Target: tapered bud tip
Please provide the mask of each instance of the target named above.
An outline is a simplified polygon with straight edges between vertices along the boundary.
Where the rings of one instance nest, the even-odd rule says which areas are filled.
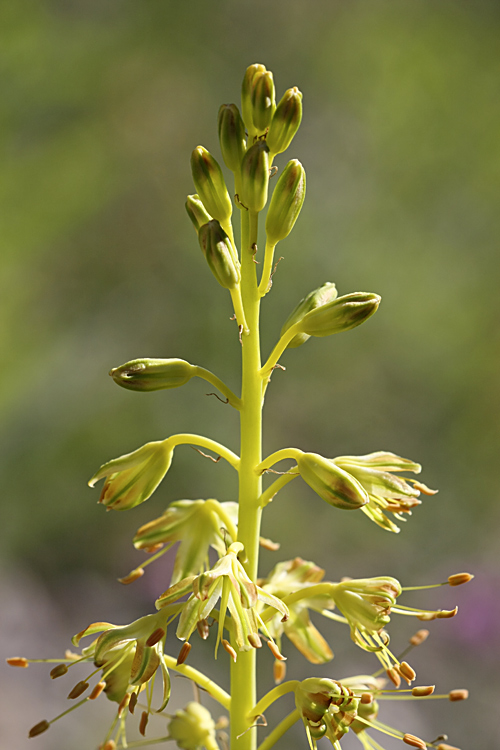
[[[185,206],[189,217],[194,225],[196,231],[198,232],[202,225],[209,221],[213,218],[206,210],[201,200],[197,194],[188,195]]]
[[[14,667],[22,668],[26,668],[30,665],[27,659],[23,657],[11,657],[6,659],[7,664]]]
[[[455,574],[448,577],[448,582],[450,586],[456,586],[461,585],[467,583],[475,577],[471,574],[467,573],[458,573],[460,574]]]
[[[270,125],[268,134],[266,139],[272,155],[284,152],[290,144],[300,125],[302,117],[302,94],[297,87],[293,87],[285,92],[277,107]]]
[[[257,212],[261,211],[267,203],[269,178],[269,148],[264,140],[259,140],[247,150],[243,158],[241,166],[241,178],[240,201],[246,208],[252,211]]]
[[[450,701],[455,702],[465,700],[467,700],[469,696],[469,691],[466,689],[457,689],[450,691],[449,696],[448,695]]]
[[[273,245],[287,237],[290,233],[298,217],[305,198],[306,186],[306,178],[305,171],[301,163],[295,159],[288,163],[280,177],[274,189],[266,219],[266,232],[268,242]]]
[[[308,313],[301,322],[302,332],[313,336],[321,337],[349,330],[360,325],[376,312],[381,301],[381,297],[377,294],[360,292],[356,292],[341,297]]]
[[[198,146],[193,152],[191,158],[191,167],[193,179],[198,196],[207,212],[214,218],[223,223],[230,220],[232,212],[232,203],[219,164],[211,154],[203,146]]]
[[[227,167],[234,172],[239,172],[242,159],[246,150],[245,135],[245,127],[238,108],[235,104],[222,104],[219,110],[218,119],[218,129],[220,146],[224,161]]]
[[[272,72],[266,70],[256,74],[252,81],[252,91],[251,95],[253,128],[259,133],[264,133],[271,123],[276,108],[275,95],[275,88]]]
[[[42,720],[30,729],[28,737],[30,738],[34,737],[44,732],[49,729],[50,723],[46,720]]]
[[[196,373],[196,367],[181,359],[151,359],[145,358],[133,360],[111,370],[110,375],[117,384],[127,389],[137,391],[152,391],[178,387],[187,383]]]

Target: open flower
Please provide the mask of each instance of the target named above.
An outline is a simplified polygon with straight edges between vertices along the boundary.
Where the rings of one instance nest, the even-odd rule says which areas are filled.
[[[264,590],[282,599],[288,595],[300,590],[304,591],[306,597],[289,605],[289,618],[285,622],[277,613],[268,623],[269,632],[276,641],[281,651],[281,637],[283,632],[298,650],[312,663],[318,664],[328,662],[333,658],[333,654],[327,642],[311,621],[309,614],[310,609],[320,612],[334,608],[335,604],[332,598],[327,594],[313,594],[308,598],[306,592],[311,586],[323,580],[324,571],[313,563],[295,557],[295,559],[279,563],[262,583]]]
[[[333,459],[333,463],[347,473],[361,485],[367,494],[368,502],[361,508],[365,514],[381,527],[387,530],[398,533],[401,529],[384,513],[389,512],[400,521],[405,519],[403,514],[411,515],[412,508],[420,504],[419,497],[420,493],[432,495],[437,492],[414,480],[395,476],[394,472],[411,472],[417,474],[421,472],[421,465],[389,452],[380,451],[362,456],[343,456]]]
[[[99,501],[110,509],[123,510],[135,507],[149,498],[163,478],[170,466],[173,452],[166,441],[149,442],[135,451],[103,464],[89,481],[89,486],[93,487],[102,477],[106,479]]]
[[[190,594],[189,598],[183,605],[176,633],[179,639],[188,641],[199,622],[203,622],[209,615],[215,616],[219,624],[217,644],[222,640],[224,625],[230,631],[239,650],[248,650],[261,644],[258,635],[259,627],[266,630],[257,613],[256,604],[260,601],[275,608],[286,619],[289,614],[288,609],[280,599],[253,583],[236,556],[244,549],[242,544],[237,542],[229,547],[227,554],[220,558],[213,568],[198,576],[190,576],[172,586],[160,596],[156,603],[158,609],[168,606],[185,595]],[[216,605],[220,598],[220,611],[214,611]],[[230,619],[225,618],[229,609]]]
[[[349,731],[349,727],[356,718],[360,698],[354,695],[353,691],[339,682],[328,678],[308,678],[297,684],[295,691],[295,697],[296,707],[304,723],[306,731],[311,747],[316,747],[316,740],[326,736],[337,749],[338,740]]]

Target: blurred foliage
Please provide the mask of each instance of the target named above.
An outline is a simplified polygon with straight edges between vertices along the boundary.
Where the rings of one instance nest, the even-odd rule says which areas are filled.
[[[234,499],[234,476],[186,448],[178,449],[168,479],[149,502],[128,514],[104,513],[85,484],[98,465],[145,442],[179,431],[203,432],[238,448],[237,419],[199,381],[173,392],[138,394],[118,390],[106,374],[111,367],[139,356],[177,356],[212,369],[235,388],[239,378],[239,346],[228,301],[205,266],[183,204],[192,187],[189,169],[190,151],[200,142],[219,158],[215,121],[220,102],[237,101],[245,66],[260,61],[274,72],[278,93],[295,84],[304,92],[305,120],[286,158],[299,157],[308,173],[308,196],[293,234],[279,246],[280,263],[271,295],[263,302],[263,351],[268,351],[296,301],[326,280],[335,281],[341,293],[359,290],[379,292],[384,301],[373,321],[348,335],[313,341],[281,358],[287,373],[275,371],[265,411],[267,452],[289,444],[330,455],[389,449],[424,463],[423,481],[442,490],[418,509],[399,537],[383,533],[360,514],[336,513],[297,480],[269,507],[263,533],[282,541],[282,559],[299,554],[325,567],[330,577],[392,573],[409,584],[439,579],[460,568],[483,574],[479,593],[463,594],[465,616],[435,640],[448,660],[460,651],[460,666],[442,663],[442,675],[461,680],[478,659],[474,644],[486,638],[498,648],[489,605],[495,579],[499,516],[496,483],[500,405],[498,370],[500,356],[499,235],[500,141],[499,137],[500,7],[494,1],[284,0],[243,2],[154,0],[18,0],[0,5],[2,96],[0,119],[3,166],[0,176],[0,235],[2,239],[0,413],[3,565],[33,572],[62,607],[71,607],[72,581],[121,575],[138,562],[129,540],[136,528],[180,497]],[[486,654],[471,683],[492,685],[494,661]],[[466,745],[473,735],[462,716],[443,711],[460,729],[455,741]],[[473,739],[474,747],[492,747],[493,724]],[[138,599],[145,603],[152,593],[137,583]],[[265,552],[262,572],[277,559]],[[122,607],[131,590],[114,594]],[[341,656],[339,671],[352,671]]]

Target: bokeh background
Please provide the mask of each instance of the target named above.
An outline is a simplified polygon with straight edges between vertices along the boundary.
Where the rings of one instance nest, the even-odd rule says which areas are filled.
[[[438,692],[469,686],[469,704],[405,704],[396,715],[388,705],[381,718],[430,741],[443,732],[461,749],[491,750],[498,735],[499,580],[498,425],[500,414],[499,375],[500,97],[500,6],[492,0],[252,0],[105,0],[19,0],[0,4],[2,87],[0,125],[2,143],[1,196],[1,553],[1,634],[3,655],[58,656],[70,645],[70,636],[96,619],[124,623],[151,610],[153,600],[165,587],[171,560],[164,560],[128,589],[115,582],[143,559],[129,541],[137,528],[178,498],[234,499],[234,475],[186,448],[178,449],[167,479],[149,502],[127,513],[105,513],[85,482],[102,462],[177,431],[202,432],[238,448],[236,415],[211,396],[201,380],[176,391],[142,394],[119,390],[107,376],[108,369],[138,356],[181,357],[214,370],[236,389],[239,376],[239,347],[227,296],[206,268],[183,204],[192,187],[189,166],[190,151],[201,142],[219,158],[215,121],[220,103],[238,101],[242,76],[248,64],[261,61],[274,72],[278,96],[294,84],[304,92],[304,122],[285,158],[299,157],[308,172],[308,196],[293,234],[277,248],[282,256],[272,292],[263,302],[263,348],[268,351],[296,301],[324,281],[335,281],[341,293],[363,290],[382,294],[382,308],[365,326],[333,339],[317,339],[282,356],[288,370],[274,374],[265,410],[266,452],[288,445],[332,455],[390,449],[424,464],[423,480],[441,493],[426,500],[398,536],[381,531],[362,514],[346,514],[328,507],[297,479],[268,507],[263,533],[282,542],[281,552],[262,554],[262,574],[279,560],[299,555],[324,567],[329,577],[393,574],[409,585],[444,580],[451,573],[469,569],[477,578],[470,586],[407,595],[406,604],[461,607],[457,619],[430,623],[431,639],[411,657],[421,684],[436,683]],[[85,750],[101,743],[114,709],[105,700],[84,707],[35,740],[26,740],[28,727],[63,710],[73,681],[51,681],[44,665],[23,670],[2,669],[0,745],[8,750]],[[356,649],[342,626],[322,624],[336,654],[333,664],[312,668],[289,646],[289,675],[339,677],[376,670],[376,660]],[[393,617],[393,647],[400,651],[416,628],[414,620]],[[174,677],[174,709],[192,697],[190,684]],[[280,748],[305,748],[307,740],[300,727],[281,741]],[[197,643],[193,658],[211,663],[212,647]],[[261,688],[271,686],[271,659],[262,659]],[[224,683],[227,660],[219,658],[215,671]],[[164,720],[157,721],[149,736],[165,734]],[[378,737],[388,750],[401,744]],[[361,746],[349,735],[342,747]]]

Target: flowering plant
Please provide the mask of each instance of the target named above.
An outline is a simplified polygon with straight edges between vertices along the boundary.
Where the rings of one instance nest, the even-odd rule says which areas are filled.
[[[262,739],[258,750],[270,750],[294,723],[301,720],[311,749],[324,737],[338,750],[343,736],[351,729],[366,750],[382,749],[372,734],[376,729],[412,747],[452,750],[445,736],[429,741],[378,721],[379,705],[385,699],[467,698],[464,689],[436,697],[433,685],[413,686],[417,673],[405,659],[409,650],[425,640],[429,632],[421,628],[399,656],[389,648],[391,615],[400,614],[424,620],[453,617],[458,610],[419,610],[398,602],[407,588],[391,575],[361,579],[325,580],[325,571],[300,557],[277,563],[266,577],[258,578],[259,544],[275,549],[280,546],[260,538],[261,516],[268,503],[290,482],[298,476],[335,510],[361,510],[385,531],[399,532],[399,527],[387,514],[402,522],[432,489],[400,473],[420,473],[420,464],[386,451],[331,458],[290,446],[262,458],[262,410],[271,375],[285,349],[303,346],[311,336],[324,337],[344,332],[364,323],[377,311],[381,298],[375,293],[355,292],[338,296],[335,284],[327,282],[300,301],[283,325],[280,338],[263,365],[261,360],[259,318],[261,300],[272,288],[275,246],[290,234],[302,208],[306,189],[305,169],[297,159],[290,160],[275,184],[265,221],[266,240],[263,252],[257,246],[259,217],[267,203],[274,158],[289,147],[302,119],[302,95],[296,87],[288,89],[276,106],[273,76],[262,64],[250,65],[243,80],[241,113],[235,104],[221,106],[217,122],[223,161],[234,178],[234,202],[230,196],[221,167],[211,153],[199,145],[192,153],[191,165],[196,194],[188,196],[186,207],[208,267],[221,287],[229,292],[242,353],[242,382],[239,396],[214,373],[180,359],[137,359],[110,370],[116,384],[138,392],[179,388],[198,376],[210,382],[240,417],[240,455],[214,440],[196,434],[179,434],[148,444],[102,465],[88,484],[104,480],[100,501],[110,510],[128,510],[149,499],[168,472],[177,445],[188,444],[209,450],[229,463],[238,474],[239,498],[180,500],[172,503],[161,516],[141,526],[133,539],[134,546],[151,556],[120,582],[127,584],[144,574],[145,567],[177,544],[172,576],[156,600],[156,610],[123,627],[104,622],[92,623],[72,639],[78,649],[83,638],[95,638],[77,653],[67,652],[51,671],[51,678],[63,677],[77,663],[93,663],[92,672],[68,692],[72,707],[53,719],[41,721],[28,732],[31,738],[43,733],[60,717],[104,693],[117,708],[100,750],[141,747],[173,740],[184,750],[254,750],[257,746],[257,728],[270,705],[289,693],[295,696],[295,708]],[[288,640],[312,664],[326,664],[333,658],[333,650],[311,620],[310,612],[348,626],[355,644],[378,659],[382,667],[370,675],[318,678],[285,681]],[[230,661],[230,694],[187,661],[194,638],[209,638],[215,624],[215,656],[221,644]],[[210,694],[228,714],[215,722],[206,708],[194,700],[173,716],[166,713],[171,693],[170,671],[184,675]],[[256,680],[257,653],[265,641],[274,656],[275,688],[258,699]],[[151,715],[168,715],[167,736],[145,737]],[[138,706],[141,710],[138,729],[142,738],[130,742],[126,731]],[[237,248],[232,221],[233,207],[240,213],[241,241]],[[156,674],[162,674],[163,690],[158,706],[152,698]],[[462,572],[437,585],[460,585],[472,576]],[[272,467],[286,458],[294,463],[287,471],[277,473]],[[26,668],[31,660],[12,656],[10,665]],[[279,476],[263,489],[263,476],[270,471]]]

